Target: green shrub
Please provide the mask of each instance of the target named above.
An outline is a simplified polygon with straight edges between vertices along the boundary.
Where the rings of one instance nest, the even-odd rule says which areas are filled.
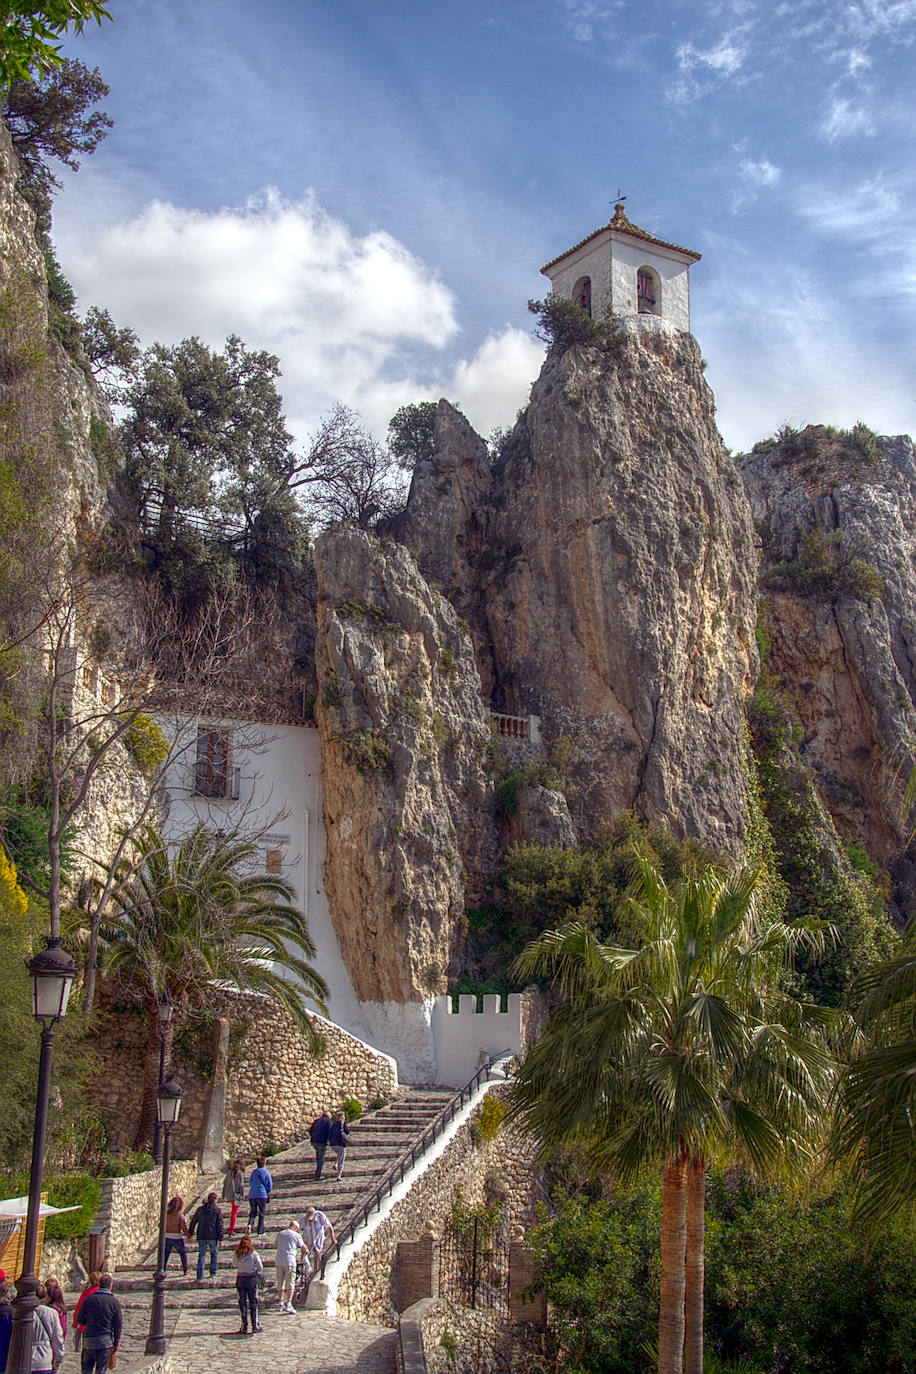
[[[487,1094],[481,1107],[475,1119],[479,1129],[480,1139],[485,1143],[490,1143],[497,1137],[505,1121],[507,1109],[502,1099],[491,1092]]]
[[[169,743],[162,729],[147,715],[140,713],[136,717],[125,734],[124,741],[129,754],[142,773],[147,777],[153,777],[169,756]]]
[[[271,1139],[263,1145],[260,1153],[263,1157],[268,1158],[275,1156],[280,1152],[280,1147],[276,1142]]]
[[[575,344],[598,344],[601,340],[601,331],[599,326],[586,311],[569,299],[551,294],[543,300],[528,300],[528,311],[537,318],[536,336],[551,346],[565,349]]]
[[[145,1151],[139,1150],[127,1149],[118,1153],[108,1153],[104,1158],[101,1165],[102,1177],[120,1178],[147,1171],[156,1167],[155,1162],[152,1155]]]
[[[367,1111],[373,1112],[381,1109],[388,1105],[387,1100],[383,1097],[379,1096],[372,1099],[367,1106]]]
[[[60,1207],[74,1207],[78,1210],[47,1218],[44,1235],[48,1239],[66,1239],[84,1236],[92,1225],[101,1200],[101,1179],[87,1173],[46,1174],[43,1179],[43,1187],[50,1205]],[[0,1174],[0,1189],[4,1197],[27,1196],[29,1189],[29,1176],[26,1172]]]
[[[916,1374],[916,1253],[904,1225],[891,1227],[869,1246],[849,1227],[849,1209],[842,1191],[824,1196],[809,1187],[801,1194],[754,1184],[738,1170],[711,1173],[708,1187],[706,1253],[706,1370],[803,1374]],[[550,1332],[563,1374],[626,1374],[651,1368],[644,1353],[655,1342],[658,1311],[660,1188],[654,1180],[627,1188],[615,1187],[612,1201],[596,1196],[596,1185],[578,1182],[579,1196],[555,1192],[553,1215],[544,1212],[530,1239],[538,1255],[550,1306]]]
[[[495,789],[493,801],[494,813],[505,818],[516,813],[518,807],[520,795],[526,781],[524,772],[520,769],[513,769],[498,783]]]
[[[377,730],[369,729],[360,733],[340,738],[349,759],[363,775],[386,771],[391,765],[391,747],[386,739]]]
[[[359,1119],[363,1113],[362,1105],[359,1100],[352,1098],[348,1098],[343,1101],[340,1108],[344,1113],[347,1122],[353,1121]]]

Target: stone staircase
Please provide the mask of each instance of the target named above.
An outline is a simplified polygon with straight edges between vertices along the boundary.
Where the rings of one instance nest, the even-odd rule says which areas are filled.
[[[314,1180],[314,1152],[307,1138],[266,1161],[274,1183],[262,1238],[253,1237],[265,1269],[265,1285],[259,1297],[268,1310],[277,1306],[274,1280],[276,1236],[294,1217],[298,1221],[307,1205],[317,1206],[327,1214],[338,1236],[379,1185],[384,1176],[454,1096],[454,1090],[412,1087],[390,1104],[353,1122],[343,1176],[339,1183],[335,1180],[334,1152],[329,1149],[321,1181]],[[210,1283],[208,1267],[202,1285],[195,1282],[197,1247],[195,1240],[188,1245],[189,1275],[183,1278],[176,1255],[171,1255],[166,1282],[166,1330],[170,1331],[181,1309],[220,1309],[237,1313],[233,1255],[237,1239],[225,1238],[221,1244],[217,1277]],[[123,1348],[125,1356],[142,1347],[149,1319],[150,1298],[157,1253],[153,1250],[139,1267],[118,1270],[114,1287],[124,1312],[125,1329],[130,1335]],[[244,1230],[248,1220],[247,1202],[240,1210],[236,1226]],[[229,1204],[221,1204],[227,1228]]]

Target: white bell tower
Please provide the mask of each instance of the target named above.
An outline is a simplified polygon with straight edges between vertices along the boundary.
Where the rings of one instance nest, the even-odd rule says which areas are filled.
[[[700,259],[700,254],[658,238],[628,221],[623,203],[618,202],[610,222],[543,267],[540,271],[551,280],[552,293],[575,301],[595,319],[600,320],[611,316],[661,319],[677,329],[688,333],[690,328],[689,267]]]

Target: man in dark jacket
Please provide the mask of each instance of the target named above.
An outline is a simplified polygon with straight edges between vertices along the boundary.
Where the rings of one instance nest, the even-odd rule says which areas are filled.
[[[189,1229],[192,1237],[197,1233],[198,1249],[197,1272],[197,1283],[203,1282],[206,1255],[208,1251],[210,1258],[210,1274],[211,1280],[216,1278],[217,1273],[219,1244],[223,1237],[223,1221],[215,1192],[210,1192],[205,1203],[196,1210],[191,1220]]]
[[[112,1352],[116,1350],[120,1342],[122,1327],[122,1313],[120,1303],[111,1291],[112,1275],[105,1273],[101,1276],[98,1290],[85,1298],[80,1309],[80,1325],[83,1330],[81,1353],[81,1374],[101,1374],[107,1370]]]
[[[323,1166],[329,1139],[331,1127],[331,1120],[330,1113],[326,1110],[313,1122],[310,1128],[310,1140],[315,1150],[316,1161],[315,1180],[321,1179]]]

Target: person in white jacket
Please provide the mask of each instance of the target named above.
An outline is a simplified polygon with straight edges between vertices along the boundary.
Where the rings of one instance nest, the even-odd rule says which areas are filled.
[[[46,1304],[47,1290],[43,1284],[39,1284],[36,1293],[40,1304],[34,1309],[32,1331],[32,1345],[31,1368],[34,1374],[50,1374],[62,1362],[65,1350],[63,1330],[59,1315],[54,1309]]]

